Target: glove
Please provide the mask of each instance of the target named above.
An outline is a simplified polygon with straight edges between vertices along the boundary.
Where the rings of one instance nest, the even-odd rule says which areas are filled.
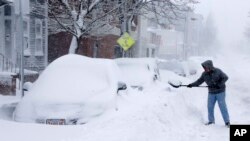
[[[188,88],[192,88],[194,86],[192,84],[188,84],[187,86]]]

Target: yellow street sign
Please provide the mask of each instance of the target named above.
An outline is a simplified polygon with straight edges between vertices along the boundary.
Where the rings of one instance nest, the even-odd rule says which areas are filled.
[[[135,41],[126,31],[117,41],[118,44],[126,51],[134,45]]]

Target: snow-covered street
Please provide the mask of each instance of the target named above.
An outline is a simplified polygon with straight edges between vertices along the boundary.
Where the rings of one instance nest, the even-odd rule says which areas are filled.
[[[0,117],[0,124],[1,140],[8,141],[56,141],[116,141],[164,141],[168,140],[177,141],[227,141],[229,140],[229,129],[225,126],[217,105],[215,109],[216,124],[209,126],[203,125],[207,120],[207,88],[188,88],[182,87],[177,89],[172,87],[167,84],[168,80],[175,79],[182,81],[182,84],[191,82],[199,77],[200,73],[189,78],[181,77],[169,71],[162,70],[160,72],[162,81],[157,83],[144,91],[145,92],[134,91],[128,95],[120,95],[118,99],[118,111],[111,110],[84,125],[66,126],[58,126],[27,123],[20,123],[7,120],[2,110]],[[250,58],[245,56],[234,58],[230,61],[225,55],[214,60],[216,66],[225,70],[229,77],[227,84],[227,95],[226,99],[232,124],[250,124],[250,99],[248,83],[250,81],[250,77],[245,75],[250,71],[248,66]],[[3,95],[0,99],[0,105],[4,98]]]
[[[249,137],[250,115],[250,0],[233,1],[223,0],[82,0],[0,0],[0,141],[227,141],[240,140]]]

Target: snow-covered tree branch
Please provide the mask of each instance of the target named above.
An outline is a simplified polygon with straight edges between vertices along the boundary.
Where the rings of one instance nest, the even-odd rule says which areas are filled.
[[[80,44],[80,40],[84,37],[90,35],[92,31],[93,31],[104,25],[108,24],[107,19],[108,15],[112,12],[114,12],[117,8],[117,7],[112,0],[57,0],[49,0],[48,3],[49,7],[50,27],[50,31],[54,32],[59,31],[65,31],[73,35],[71,46],[69,50],[70,53],[76,53],[78,48]],[[114,7],[109,7],[106,11],[105,7],[108,3]]]
[[[68,53],[76,53],[79,47],[81,39],[84,37],[91,35],[92,32],[101,28],[106,25],[110,27],[121,27],[121,34],[126,31],[128,32],[128,26],[136,16],[140,15],[144,15],[148,13],[148,12],[152,12],[156,14],[157,20],[161,19],[162,17],[166,18],[170,20],[175,19],[179,16],[181,11],[186,10],[189,4],[195,2],[192,0],[148,0],[150,1],[142,0],[48,0],[49,11],[50,23],[49,28],[51,32],[65,31],[73,35],[71,46]]]

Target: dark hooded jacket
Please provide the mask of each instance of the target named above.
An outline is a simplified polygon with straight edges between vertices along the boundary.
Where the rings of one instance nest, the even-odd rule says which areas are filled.
[[[225,88],[226,88],[225,82],[228,80],[228,76],[221,70],[213,66],[213,62],[210,60],[208,60],[202,63],[202,65],[203,68],[209,68],[210,71],[208,72],[204,71],[198,80],[193,83],[191,83],[191,86],[198,86],[205,82],[208,86],[209,93],[213,94],[222,93],[220,92],[225,92]]]

